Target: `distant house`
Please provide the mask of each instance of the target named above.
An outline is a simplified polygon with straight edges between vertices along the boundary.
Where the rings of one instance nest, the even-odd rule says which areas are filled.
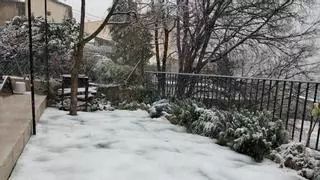
[[[28,1],[23,2],[18,0],[0,0],[0,27],[5,25],[7,21],[9,21],[13,19],[13,17],[18,16],[23,16],[23,15],[27,16],[28,5],[27,3]],[[47,0],[48,10],[48,22],[51,23],[61,23],[64,19],[68,19],[72,18],[72,7],[61,2],[57,0]],[[33,16],[40,16],[44,17],[45,14],[44,5],[45,0],[32,0],[31,7]]]
[[[178,70],[178,63],[176,55],[174,52],[176,47],[174,43],[175,43],[175,40],[173,34],[175,33],[171,33],[169,39],[169,44],[168,55],[170,55],[170,56],[167,60],[167,67],[168,71],[177,72]],[[96,45],[100,45],[111,46],[112,42],[112,38],[110,32],[110,26],[106,25],[104,28],[97,36],[94,40],[94,44]],[[89,35],[93,33],[102,23],[104,21],[87,21],[89,22],[85,22],[85,34]],[[149,60],[151,64],[156,64],[156,59],[155,54],[154,56],[149,59],[151,60]],[[160,49],[160,53],[164,52],[163,51],[163,46],[161,42]],[[155,48],[153,47],[154,55],[155,53]]]
[[[108,41],[109,42],[112,40],[110,34],[110,27],[108,26],[106,26],[97,36],[94,41],[95,41],[94,43],[98,45],[108,45]],[[102,24],[102,21],[87,21],[89,22],[85,22],[85,28],[84,30],[85,34],[89,35],[96,31],[98,27]]]
[[[48,22],[51,23],[60,23],[65,19],[71,19],[72,17],[72,7],[57,0],[47,0],[48,14],[47,12]],[[31,5],[32,15],[36,17],[39,16],[40,16],[44,17],[45,13],[45,8],[44,10],[45,4],[45,0],[32,0],[31,3]],[[27,2],[29,1],[25,1],[25,12],[27,16],[28,5]]]
[[[25,14],[25,6],[24,2],[20,2],[15,0],[0,0],[0,27],[5,25],[7,21],[10,21],[13,17],[17,16],[21,16]]]

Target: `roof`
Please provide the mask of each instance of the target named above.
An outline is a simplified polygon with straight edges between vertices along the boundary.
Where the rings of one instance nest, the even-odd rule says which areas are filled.
[[[0,0],[0,3],[25,3],[17,0]]]

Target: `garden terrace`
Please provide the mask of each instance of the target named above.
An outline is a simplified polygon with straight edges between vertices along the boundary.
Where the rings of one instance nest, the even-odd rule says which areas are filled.
[[[68,180],[72,179],[83,180],[109,179],[124,180],[135,180],[148,179],[161,180],[165,179],[176,180],[203,180],[210,179],[241,180],[254,180],[258,179],[265,180],[297,180],[301,179],[295,171],[285,168],[278,168],[278,165],[268,160],[258,163],[249,157],[235,152],[226,147],[218,146],[215,141],[209,138],[187,133],[185,128],[173,125],[163,118],[151,119],[147,112],[141,110],[133,111],[120,110],[110,111],[103,111],[92,113],[80,111],[78,116],[69,116],[65,112],[52,108],[47,108],[44,113],[38,125],[38,135],[32,137],[12,173],[11,180],[23,180],[27,179],[38,180]]]

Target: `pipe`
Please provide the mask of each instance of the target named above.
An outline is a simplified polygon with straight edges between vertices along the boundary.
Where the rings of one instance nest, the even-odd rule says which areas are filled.
[[[31,96],[32,114],[32,122],[33,132],[32,130],[33,135],[36,135],[36,129],[35,112],[35,104],[34,87],[34,82],[33,58],[33,52],[32,35],[32,25],[31,4],[31,0],[28,0],[28,17],[29,35],[29,58],[30,76],[30,80],[31,92]]]
[[[49,66],[48,49],[48,22],[47,18],[48,12],[47,0],[44,0],[44,2],[45,8],[44,6],[45,12],[45,50],[46,66],[46,73],[47,89],[47,95],[49,95],[50,91],[50,87],[49,70]]]

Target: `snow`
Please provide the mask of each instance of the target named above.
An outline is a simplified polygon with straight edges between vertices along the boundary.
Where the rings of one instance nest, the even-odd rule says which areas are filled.
[[[272,162],[266,159],[263,163],[256,163],[250,157],[239,154],[216,144],[209,138],[186,133],[184,128],[172,125],[163,118],[151,119],[145,111],[121,111],[86,113],[81,111],[77,117],[66,115],[65,111],[47,108],[38,125],[38,134],[31,138],[16,166],[12,174],[11,180],[94,180],[139,180],[143,179],[152,180],[190,180],[204,180],[208,179],[217,180],[296,180],[301,179],[296,172],[288,169],[282,169]]]
[[[98,87],[88,87],[88,91],[89,93],[93,93],[93,94],[97,93]],[[71,88],[64,88],[64,94],[70,94],[71,92]],[[85,88],[78,88],[78,92],[80,93],[84,93],[85,92]],[[58,94],[61,95],[62,93],[62,89],[60,89],[62,88],[58,89]]]

